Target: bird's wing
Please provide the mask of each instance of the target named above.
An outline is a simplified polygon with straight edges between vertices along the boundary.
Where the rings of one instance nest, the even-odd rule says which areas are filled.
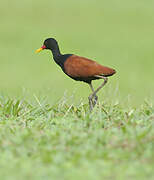
[[[65,61],[64,66],[65,73],[72,77],[92,77],[96,75],[100,75],[109,76],[113,75],[115,72],[115,70],[108,67],[103,66],[92,60],[82,57],[74,55],[72,55]]]

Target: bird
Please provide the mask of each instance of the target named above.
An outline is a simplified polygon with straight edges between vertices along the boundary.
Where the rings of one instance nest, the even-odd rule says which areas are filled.
[[[108,77],[114,75],[116,72],[116,70],[112,68],[111,68],[101,65],[95,61],[90,59],[73,54],[61,54],[59,46],[57,40],[54,38],[46,38],[44,42],[42,47],[36,50],[36,54],[37,53],[43,50],[50,50],[52,53],[54,61],[59,65],[64,73],[68,76],[74,80],[78,81],[82,81],[88,84],[89,85],[92,92],[89,96],[88,98],[90,111],[92,111],[98,100],[98,96],[96,95],[100,89],[104,87],[108,80]],[[104,80],[99,87],[95,90],[94,89],[92,83],[93,80],[99,80],[97,79],[102,79]]]

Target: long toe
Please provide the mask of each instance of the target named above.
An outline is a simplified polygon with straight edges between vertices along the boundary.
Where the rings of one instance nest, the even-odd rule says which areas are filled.
[[[93,108],[95,106],[98,100],[98,96],[95,95],[93,98]]]
[[[94,98],[94,99],[97,104],[98,98],[99,97],[95,95]]]
[[[89,101],[89,103],[90,113],[93,109],[93,104],[92,97],[90,96],[88,97]]]
[[[93,103],[91,99],[89,102],[89,105],[90,113],[93,109]]]

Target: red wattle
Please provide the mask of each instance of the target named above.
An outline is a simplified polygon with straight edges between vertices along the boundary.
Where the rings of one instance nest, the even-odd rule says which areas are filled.
[[[44,45],[40,48],[45,49],[46,49],[46,46]]]

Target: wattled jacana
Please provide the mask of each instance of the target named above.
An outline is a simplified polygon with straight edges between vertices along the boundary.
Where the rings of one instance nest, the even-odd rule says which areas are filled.
[[[96,95],[97,92],[106,84],[108,79],[106,78],[109,76],[111,76],[117,72],[113,69],[108,67],[103,66],[92,60],[82,57],[72,54],[61,54],[57,41],[53,38],[49,38],[45,40],[43,46],[37,50],[36,51],[36,52],[40,52],[42,50],[47,49],[52,51],[54,61],[60,66],[64,73],[70,77],[71,78],[77,81],[82,81],[88,83],[92,91],[92,94],[88,97],[89,101],[90,111],[92,110],[96,103],[98,99],[98,98]],[[92,85],[92,80],[96,80],[97,79],[103,79],[104,81],[95,91]]]

